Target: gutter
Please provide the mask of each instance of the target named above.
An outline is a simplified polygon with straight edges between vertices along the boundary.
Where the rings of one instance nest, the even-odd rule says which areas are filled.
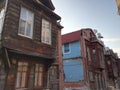
[[[10,59],[9,58],[7,49],[5,47],[5,52],[8,64],[9,68],[11,67]]]

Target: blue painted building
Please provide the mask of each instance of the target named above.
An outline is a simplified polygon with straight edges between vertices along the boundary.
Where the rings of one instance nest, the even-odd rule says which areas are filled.
[[[83,68],[82,59],[81,52],[80,41],[78,40],[74,41],[72,41],[65,43],[64,42],[62,46],[63,56],[63,66],[64,70],[65,82],[80,82],[84,80],[84,75]]]

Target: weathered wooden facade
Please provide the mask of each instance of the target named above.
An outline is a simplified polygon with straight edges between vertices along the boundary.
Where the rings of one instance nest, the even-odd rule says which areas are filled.
[[[104,54],[104,45],[102,41],[99,39],[103,37],[100,35],[99,36],[95,35],[95,34],[94,32],[90,30],[91,31],[83,31],[86,33],[87,37],[85,41],[86,49],[87,62],[86,60],[88,72],[89,78],[89,83],[91,90],[106,90],[106,76],[105,69]]]
[[[116,53],[115,54],[111,48],[110,50],[107,46],[105,52],[105,58],[106,70],[107,76],[108,88],[115,88],[113,89],[117,88],[115,89],[120,89],[120,81],[119,76],[120,78],[119,73],[119,59]]]
[[[0,11],[4,10],[3,21],[2,20],[3,25],[1,31],[1,39],[0,44],[1,42],[0,57],[0,86],[1,90],[44,90],[48,89],[53,90],[62,90],[62,73],[61,48],[60,39],[61,29],[63,28],[57,20],[61,20],[61,17],[56,14],[55,14],[53,10],[55,9],[51,1],[52,0],[0,0]]]
[[[99,39],[103,37],[102,36],[98,36],[94,33],[92,29],[89,28],[83,29],[77,31],[66,34],[62,36],[63,50],[63,56],[64,71],[67,78],[64,79],[70,81],[65,82],[65,86],[66,90],[72,90],[70,89],[81,90],[106,90],[106,75],[105,71],[104,54],[104,43]],[[77,76],[74,75],[73,72],[76,72],[77,74]],[[79,64],[82,64],[81,67],[78,67]],[[80,62],[78,63],[76,63],[77,59]],[[65,50],[68,52],[64,54]],[[80,63],[81,60],[82,63]],[[72,75],[71,77],[69,76]],[[73,79],[75,78],[76,80]],[[66,49],[65,48],[66,46]],[[76,56],[78,57],[75,57]],[[73,80],[75,81],[72,81]]]

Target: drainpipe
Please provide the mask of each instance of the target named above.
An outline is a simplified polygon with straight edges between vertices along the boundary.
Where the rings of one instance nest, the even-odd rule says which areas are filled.
[[[59,55],[59,90],[63,90],[64,86],[63,73],[63,67],[62,63],[63,65],[62,56],[62,52],[61,39],[61,30],[58,30],[58,36],[59,34],[58,39],[58,49],[59,53],[58,51]]]
[[[9,68],[11,67],[10,59],[9,58],[7,49],[5,47],[5,52],[8,64]]]

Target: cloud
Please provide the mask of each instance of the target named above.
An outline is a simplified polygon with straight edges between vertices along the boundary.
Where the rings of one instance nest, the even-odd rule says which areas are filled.
[[[120,38],[109,38],[107,39],[103,39],[103,41],[108,42],[116,42],[120,41]]]
[[[111,48],[116,52],[120,52],[120,47],[116,48]]]

